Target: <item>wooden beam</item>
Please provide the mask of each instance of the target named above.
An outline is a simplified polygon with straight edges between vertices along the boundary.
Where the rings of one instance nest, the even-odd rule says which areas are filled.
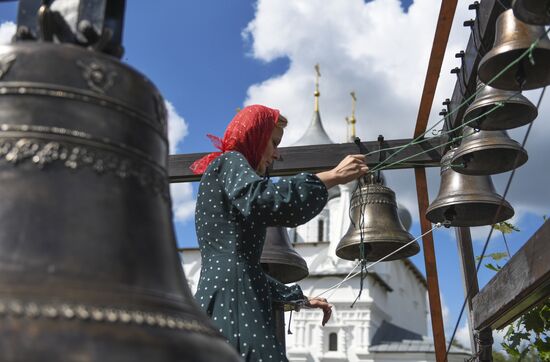
[[[477,330],[487,327],[494,329],[502,328],[514,320],[520,315],[538,303],[550,297],[550,220],[545,222],[525,244],[473,299],[474,318],[474,325]]]
[[[430,114],[442,64],[458,0],[443,0],[441,6],[424,85],[415,127],[413,138],[417,138],[425,132]],[[438,362],[446,361],[446,347],[441,306],[433,239],[433,234],[430,232],[423,237],[423,245],[428,287],[428,293],[436,358]],[[429,203],[425,168],[415,168],[415,175],[421,228],[423,234],[428,232],[431,228],[431,223],[424,217]]]
[[[428,287],[428,294],[435,349],[436,359],[437,362],[442,362],[446,361],[446,344],[443,326],[443,321],[438,280],[436,260],[434,249],[433,235],[431,232],[423,236],[423,246],[426,275]],[[415,175],[419,209],[421,229],[423,234],[428,232],[432,228],[431,223],[425,217],[425,212],[429,203],[425,168],[415,168]]]
[[[418,114],[415,127],[414,138],[418,137],[425,132],[433,102],[434,97],[449,36],[457,4],[457,0],[443,0],[441,6],[435,34],[430,57]]]
[[[467,304],[468,321],[472,354],[476,355],[478,351],[476,342],[474,336],[473,317],[472,300],[475,295],[479,292],[479,288],[475,260],[471,236],[470,228],[466,227],[456,227],[455,232],[459,257],[461,262],[461,271],[464,291]]]
[[[358,147],[353,142],[343,144],[331,144],[280,148],[281,160],[275,163],[273,170],[269,170],[271,176],[280,176],[294,174],[301,172],[317,172],[327,170],[336,166],[346,155],[359,153]],[[396,150],[384,151],[384,158],[388,160],[386,164],[403,161],[404,163],[391,166],[395,169],[408,168],[419,165],[429,167],[438,166],[441,158],[440,149],[445,146],[441,144],[442,138],[436,137],[427,139],[422,143],[410,146],[388,159]],[[196,153],[193,154],[169,155],[169,182],[187,182],[200,180],[201,175],[193,175],[188,166],[207,153]],[[412,139],[383,141],[382,148],[400,147],[410,143]],[[371,168],[379,165],[379,152],[375,153],[367,157],[367,163]],[[379,149],[379,141],[363,142],[368,151],[375,151]]]
[[[495,23],[497,18],[504,10],[503,5],[509,8],[511,0],[482,0],[476,13],[477,15],[472,26],[472,32],[468,41],[460,69],[451,99],[449,109],[454,110],[475,92],[477,79],[477,71],[479,63],[485,53],[492,48],[494,42],[495,32]],[[456,127],[460,124],[467,107],[463,106],[448,117],[449,125]]]

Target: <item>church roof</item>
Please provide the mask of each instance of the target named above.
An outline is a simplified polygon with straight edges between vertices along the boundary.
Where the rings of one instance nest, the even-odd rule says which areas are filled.
[[[322,144],[332,144],[332,141],[326,132],[322,124],[321,119],[320,113],[317,109],[313,114],[312,120],[305,132],[302,136],[293,146],[300,146]]]
[[[377,352],[388,353],[399,352],[410,353],[414,352],[423,353],[431,353],[435,352],[435,347],[432,339],[385,321],[383,321],[373,337],[369,350],[371,352]],[[471,351],[464,348],[452,345],[449,354],[460,354],[471,355]]]

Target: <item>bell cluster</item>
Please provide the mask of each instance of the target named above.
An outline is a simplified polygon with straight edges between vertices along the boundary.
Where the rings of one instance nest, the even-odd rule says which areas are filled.
[[[501,13],[496,20],[494,47],[486,51],[481,40],[476,43],[477,49],[482,56],[477,69],[477,83],[475,98],[465,111],[459,127],[452,129],[453,125],[447,122],[446,127],[450,134],[460,128],[461,135],[452,134],[458,142],[445,153],[441,161],[441,186],[436,198],[427,209],[426,218],[434,223],[442,223],[447,226],[468,227],[490,225],[506,220],[514,215],[513,207],[496,192],[490,176],[516,169],[527,162],[528,156],[524,147],[509,137],[507,130],[523,126],[532,122],[538,116],[538,108],[520,92],[544,87],[550,84],[550,40],[544,26],[550,24],[550,1],[528,0],[514,0],[511,8]],[[450,102],[448,98],[443,104],[447,106],[440,114],[447,119],[451,113]],[[450,72],[457,73],[459,85],[465,85],[458,67]],[[475,27],[476,21],[466,21],[465,26]],[[464,63],[464,51],[456,55]],[[478,10],[477,2],[469,8]],[[476,41],[475,31],[472,38]]]

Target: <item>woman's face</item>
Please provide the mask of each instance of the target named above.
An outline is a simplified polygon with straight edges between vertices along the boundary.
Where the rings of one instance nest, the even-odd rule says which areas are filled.
[[[276,160],[280,157],[278,146],[282,139],[284,132],[282,128],[278,127],[274,127],[270,138],[259,163],[256,171],[261,175],[264,175],[269,166]]]

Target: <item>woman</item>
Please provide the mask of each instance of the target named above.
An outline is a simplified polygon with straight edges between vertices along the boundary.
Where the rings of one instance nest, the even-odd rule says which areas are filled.
[[[283,177],[276,183],[263,176],[274,161],[279,158],[278,146],[281,141],[287,121],[277,110],[259,105],[254,105],[245,108],[236,115],[227,128],[223,140],[209,135],[221,152],[214,152],[195,162],[191,167],[194,173],[203,175],[200,183],[195,216],[197,233],[202,259],[201,275],[195,297],[220,331],[247,361],[286,361],[284,348],[275,339],[275,325],[272,319],[272,301],[290,302],[324,310],[323,325],[329,320],[332,307],[322,298],[307,299],[298,285],[287,286],[266,275],[262,270],[260,262],[267,226],[295,227],[308,221],[320,212],[327,202],[327,189],[338,184],[346,183],[365,174],[368,170],[363,155],[349,155],[334,169],[316,175],[304,173],[291,177]]]

